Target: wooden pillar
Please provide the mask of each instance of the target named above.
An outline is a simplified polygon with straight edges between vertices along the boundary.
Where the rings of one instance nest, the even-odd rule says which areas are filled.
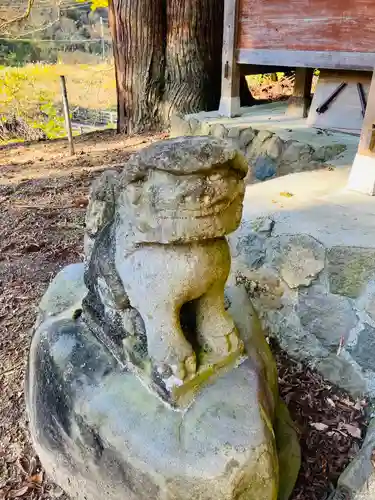
[[[287,116],[298,118],[306,118],[308,115],[308,111],[311,104],[311,89],[314,70],[310,68],[296,68],[295,73],[295,80],[293,93],[288,102]]]
[[[375,69],[374,71],[367,101],[367,105],[364,119],[361,134],[358,150],[354,160],[347,185],[348,189],[358,191],[372,196],[375,195]]]
[[[222,52],[222,80],[221,97],[219,111],[219,115],[230,117],[239,116],[240,112],[240,74],[238,66],[236,62],[236,33],[238,18],[237,19],[238,4],[238,0],[225,0],[224,13],[223,49]]]

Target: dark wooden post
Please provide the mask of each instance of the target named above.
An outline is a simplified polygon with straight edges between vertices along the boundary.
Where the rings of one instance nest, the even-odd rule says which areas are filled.
[[[314,69],[308,68],[296,68],[295,75],[295,80],[293,93],[288,102],[287,116],[298,118],[307,118],[309,108],[311,104],[311,89]]]
[[[367,101],[367,105],[364,119],[361,134],[358,150],[355,158],[353,164],[349,178],[347,189],[358,191],[373,196],[375,195],[375,70],[374,70],[371,84]]]
[[[66,85],[65,76],[60,75],[60,80],[61,86],[63,105],[63,109],[64,113],[65,123],[67,134],[69,144],[70,154],[74,156],[74,149],[72,129],[70,117],[69,106]]]
[[[223,39],[222,62],[222,78],[221,97],[219,111],[220,116],[234,117],[240,115],[240,74],[235,55],[236,45],[236,39],[238,0],[225,0],[224,9],[224,24]]]

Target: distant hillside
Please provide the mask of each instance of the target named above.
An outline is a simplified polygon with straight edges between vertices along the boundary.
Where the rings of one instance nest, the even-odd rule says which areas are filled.
[[[110,51],[110,35],[108,27],[108,10],[104,8],[91,11],[89,2],[79,3],[75,0],[36,0],[28,19],[19,25],[15,24],[10,26],[0,34],[0,64],[20,64],[42,60],[50,62],[56,62],[59,53],[82,52],[86,54],[101,54],[103,46],[101,40],[103,32],[107,55]],[[19,16],[27,7],[27,0],[0,0],[0,22]],[[103,21],[103,29],[101,24],[100,17]]]

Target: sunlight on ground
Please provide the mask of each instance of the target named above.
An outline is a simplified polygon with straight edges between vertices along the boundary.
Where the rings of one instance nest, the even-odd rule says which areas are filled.
[[[76,152],[75,156],[70,156],[68,150],[68,144],[66,140],[58,140],[32,144],[28,146],[15,146],[0,150],[0,174],[1,184],[6,185],[16,184],[22,181],[64,176],[80,172],[84,169],[97,170],[123,163],[129,155],[157,140],[164,138],[163,134],[151,136],[137,136],[125,138],[113,133],[97,133],[79,137],[76,142]]]

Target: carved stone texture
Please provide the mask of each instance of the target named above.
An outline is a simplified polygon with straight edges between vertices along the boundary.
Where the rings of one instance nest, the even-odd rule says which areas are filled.
[[[30,352],[26,394],[31,434],[36,450],[49,474],[72,498],[98,500],[104,496],[110,500],[260,500],[288,499],[299,469],[300,452],[296,435],[287,411],[278,399],[276,366],[245,289],[233,274],[228,278],[231,258],[225,235],[237,228],[241,217],[247,163],[229,143],[213,138],[192,137],[159,143],[134,155],[119,173],[106,171],[93,185],[86,218],[85,263],[68,266],[53,281],[42,300]]]
[[[241,352],[242,346],[233,321],[224,309],[224,286],[230,270],[230,255],[227,242],[224,236],[237,228],[241,218],[247,162],[229,143],[212,138],[192,137],[161,142],[143,150],[130,159],[121,173],[105,172],[94,184],[87,213],[85,242],[86,268],[85,278],[89,293],[84,302],[84,314],[91,326],[124,364],[136,370],[139,376],[162,397],[171,402],[188,400],[194,388],[220,368],[234,362]]]

